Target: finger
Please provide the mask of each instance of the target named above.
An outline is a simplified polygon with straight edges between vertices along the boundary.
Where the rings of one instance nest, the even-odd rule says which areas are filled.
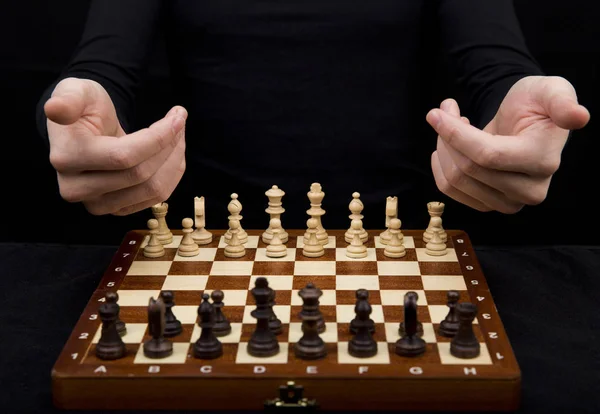
[[[116,212],[112,213],[113,215],[118,216],[125,216],[133,214],[147,209],[159,203],[164,201],[162,198],[158,197],[156,198],[139,203],[121,209]]]
[[[458,117],[462,116],[461,115],[459,106],[456,100],[450,98],[443,101],[440,106],[440,109],[449,114]]]
[[[571,84],[565,79],[560,77],[546,77],[534,86],[534,97],[541,105],[552,120],[558,127],[569,130],[581,129],[589,122],[590,114],[588,110],[577,102],[577,98],[575,90]]]
[[[447,144],[470,159],[477,164],[482,167],[494,170],[518,172],[534,175],[547,176],[548,172],[547,163],[540,162],[539,149],[535,147],[536,140],[518,137],[493,135],[467,124],[462,120],[449,115],[443,111],[434,109],[427,115],[427,120],[443,140]]]
[[[61,149],[67,153],[62,156],[68,160],[60,163],[63,172],[123,170],[132,168],[174,144],[177,139],[178,134],[184,130],[185,118],[178,113],[161,119],[149,127],[121,137],[101,136],[85,137],[70,143],[70,147]]]
[[[439,139],[437,149],[438,157],[440,166],[445,178],[449,185],[478,201],[490,208],[505,214],[513,214],[519,211],[523,208],[523,204],[517,203],[505,196],[505,194],[465,174],[454,162],[449,149],[443,140]]]
[[[167,148],[143,162],[134,167],[125,170],[107,171],[88,171],[72,173],[58,173],[58,181],[62,198],[69,202],[79,202],[96,198],[104,194],[116,191],[134,186],[144,182],[151,178],[167,160],[176,147],[185,141],[181,134],[178,134],[178,138],[174,141]]]
[[[128,207],[143,203],[159,198],[163,201],[169,198],[171,194],[179,182],[185,170],[185,145],[179,145],[159,170],[150,179],[143,183],[138,185],[106,194],[96,199],[84,203],[89,212],[95,215],[113,214]]]
[[[440,191],[456,201],[481,212],[488,212],[492,210],[479,201],[463,193],[450,185],[447,181],[442,171],[437,151],[432,154],[431,163],[432,169],[437,187]]]
[[[58,83],[53,92],[50,98],[44,105],[44,110],[47,118],[56,123],[63,125],[69,125],[75,122],[82,116],[85,111],[86,107],[92,105],[94,93],[89,83],[84,80],[73,78],[67,78]]]

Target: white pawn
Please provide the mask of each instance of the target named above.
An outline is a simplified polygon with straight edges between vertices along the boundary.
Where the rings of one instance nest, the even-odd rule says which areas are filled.
[[[182,221],[183,230],[184,235],[178,249],[177,255],[184,257],[191,257],[196,256],[200,253],[200,249],[198,244],[194,240],[192,234],[194,230],[193,227],[194,221],[190,218],[184,218]]]
[[[361,232],[362,224],[361,220],[353,219],[351,223],[351,228],[354,234],[351,244],[348,245],[346,249],[346,256],[352,258],[363,258],[367,257],[368,253],[366,245],[363,242],[360,236]]]
[[[400,229],[401,225],[401,221],[396,218],[390,219],[390,238],[384,250],[384,255],[391,258],[400,258],[406,256],[406,249],[403,243],[403,238],[400,237],[402,233]]]
[[[440,236],[440,232],[436,229],[433,234],[430,240],[426,245],[426,253],[431,256],[442,256],[447,254],[447,250],[446,245]]]
[[[143,253],[145,257],[154,258],[161,257],[165,255],[165,250],[163,245],[160,241],[158,237],[159,227],[159,223],[157,219],[148,219],[147,225],[150,231],[150,238],[148,244],[144,247],[144,251]]]
[[[281,220],[275,218],[270,220],[270,226],[273,235],[271,239],[270,244],[267,245],[266,252],[267,257],[275,258],[279,258],[287,256],[287,247],[282,241],[280,237],[281,232],[282,228]]]
[[[238,236],[240,229],[240,222],[234,219],[230,219],[229,229],[231,233],[231,237],[226,241],[226,246],[224,250],[224,256],[231,258],[239,258],[245,256],[245,247],[241,241]]]
[[[325,250],[324,245],[320,243],[317,237],[318,225],[318,220],[315,218],[311,218],[307,220],[308,231],[307,229],[308,236],[309,234],[308,240],[305,240],[303,248],[303,256],[314,258],[324,256]]]
[[[426,243],[430,241],[433,235],[436,231],[439,232],[440,239],[444,242],[447,242],[447,235],[443,228],[442,223],[442,218],[438,216],[433,216],[430,220],[429,226],[425,231],[423,237],[423,241]]]

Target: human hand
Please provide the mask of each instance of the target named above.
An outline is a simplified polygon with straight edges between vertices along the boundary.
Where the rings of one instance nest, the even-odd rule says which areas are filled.
[[[432,169],[437,186],[444,194],[461,203],[483,212],[496,211],[507,214],[517,213],[526,205],[539,205],[546,199],[552,178],[560,167],[562,152],[568,138],[569,131],[583,128],[589,121],[590,115],[587,109],[579,104],[573,86],[563,78],[532,76],[521,79],[513,86],[504,99],[492,121],[482,130],[470,125],[468,119],[462,117],[457,102],[451,99],[444,100],[439,109],[432,109],[427,115],[427,121],[438,133],[437,149],[431,156]]]
[[[68,78],[58,84],[44,107],[46,115],[50,147],[50,162],[56,171],[61,197],[69,202],[81,202],[92,215],[128,215],[168,199],[182,177],[186,167],[185,158],[185,126],[187,111],[181,107],[173,107],[164,118],[148,127],[127,135],[120,125],[113,102],[104,88],[95,81],[82,79]]]

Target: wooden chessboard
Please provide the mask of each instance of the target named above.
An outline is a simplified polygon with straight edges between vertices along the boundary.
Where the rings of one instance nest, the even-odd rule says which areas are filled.
[[[185,258],[176,254],[183,233],[173,230],[174,241],[166,247],[166,255],[155,260],[144,257],[142,248],[148,240],[148,231],[136,230],[127,234],[75,327],[52,371],[54,403],[64,409],[166,409],[255,410],[279,406],[272,401],[279,397],[294,402],[294,394],[285,387],[301,389],[305,404],[318,406],[322,410],[513,410],[520,404],[520,370],[468,235],[462,231],[448,230],[448,255],[436,257],[425,254],[421,231],[403,230],[407,255],[399,260],[384,256],[378,230],[369,232],[368,258],[352,259],[345,256],[344,231],[328,231],[330,239],[324,256],[314,259],[302,256],[302,230],[289,230],[288,257],[277,259],[266,257],[266,246],[260,239],[261,231],[250,231],[245,258],[233,259],[224,257],[223,231],[215,231],[212,244],[202,246],[199,256]],[[251,357],[245,349],[256,321],[249,313],[255,308],[250,290],[257,276],[266,276],[277,297],[274,311],[285,327],[278,337],[281,348],[279,355],[266,358]],[[457,359],[450,354],[450,339],[437,334],[439,323],[447,315],[446,297],[449,289],[461,291],[460,301],[477,304],[478,313],[473,325],[481,346],[481,355],[473,359]],[[215,360],[198,360],[193,356],[192,348],[200,333],[197,310],[203,293],[216,289],[224,291],[224,312],[232,324],[232,333],[222,338],[224,355]],[[147,308],[150,297],[158,298],[161,290],[173,290],[175,302],[173,312],[183,325],[183,333],[172,339],[175,348],[171,357],[156,360],[143,357],[142,343],[149,338]],[[299,314],[302,302],[297,292],[312,281],[324,292],[319,304],[327,327],[322,336],[328,347],[328,356],[315,362],[295,358],[292,345],[302,336]],[[106,292],[118,292],[121,318],[127,325],[127,333],[123,338],[128,350],[127,357],[114,361],[99,360],[94,353],[101,327],[98,311]],[[368,288],[379,354],[366,360],[353,357],[348,353],[349,323],[354,317],[355,291],[360,288]],[[403,296],[408,291],[418,292],[418,316],[423,325],[423,338],[427,343],[427,351],[419,357],[401,357],[394,353],[394,344],[399,338],[398,327],[403,318]]]

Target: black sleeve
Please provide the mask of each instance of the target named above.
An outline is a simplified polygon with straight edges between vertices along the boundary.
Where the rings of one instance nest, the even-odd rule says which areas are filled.
[[[527,48],[514,7],[513,0],[439,0],[438,13],[441,41],[453,75],[460,89],[465,95],[474,118],[470,122],[481,128],[485,127],[495,115],[499,106],[509,90],[517,81],[524,77],[534,75],[545,75]]]
[[[163,4],[163,0],[92,0],[83,34],[72,58],[59,77],[43,92],[36,109],[37,128],[47,145],[47,121],[43,108],[57,84],[64,78],[71,77],[90,79],[99,83],[106,89],[116,108],[118,117],[124,130],[128,132],[132,119],[134,98],[142,79],[160,27]]]

